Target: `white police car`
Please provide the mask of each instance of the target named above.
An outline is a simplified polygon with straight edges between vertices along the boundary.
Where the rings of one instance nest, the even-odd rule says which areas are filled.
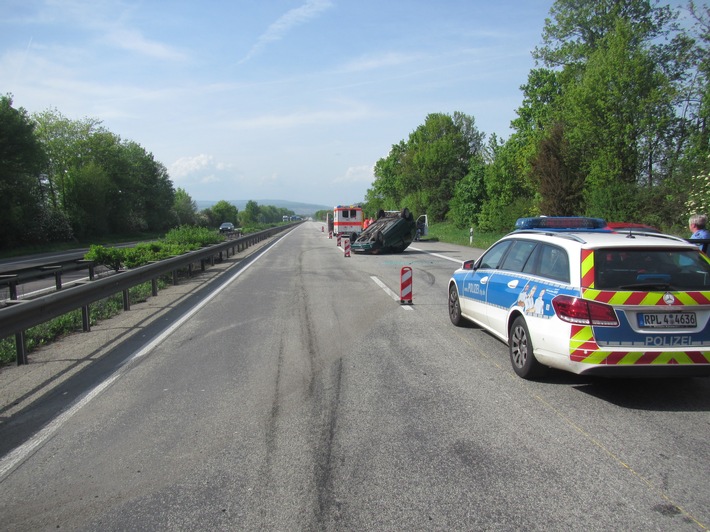
[[[448,287],[449,316],[454,325],[461,325],[464,318],[473,321],[508,344],[513,369],[522,378],[534,378],[550,367],[581,374],[640,376],[710,376],[710,260],[694,245],[674,236],[632,231],[610,232],[602,219],[543,217],[519,219],[517,229],[494,244],[476,261],[467,261],[453,274]]]

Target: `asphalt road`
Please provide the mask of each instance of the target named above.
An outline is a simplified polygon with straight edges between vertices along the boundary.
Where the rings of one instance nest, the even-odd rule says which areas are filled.
[[[46,424],[43,431],[0,459],[0,529],[5,530],[644,530],[706,530],[710,524],[710,379],[650,380],[606,380],[553,372],[544,381],[530,382],[515,377],[508,360],[507,347],[477,328],[453,328],[447,316],[446,283],[459,262],[476,254],[461,247],[420,241],[399,255],[345,257],[316,222],[300,224],[246,266],[227,271],[218,292],[200,294],[200,307],[151,350],[133,345],[127,361],[98,376],[92,391]],[[401,266],[412,267],[414,305],[399,305]]]

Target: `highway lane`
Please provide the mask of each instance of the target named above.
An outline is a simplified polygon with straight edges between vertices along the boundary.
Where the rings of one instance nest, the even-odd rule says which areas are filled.
[[[505,346],[477,328],[453,328],[446,313],[446,283],[457,262],[468,257],[465,248],[421,241],[401,255],[344,257],[317,223],[304,223],[278,241],[153,350],[121,367],[106,385],[55,426],[51,435],[2,477],[1,530],[83,529],[88,530],[166,529],[175,530],[570,530],[703,530],[710,526],[710,415],[710,385],[707,379],[659,380],[605,380],[554,373],[541,382],[525,382],[512,374]],[[398,294],[400,268],[406,265],[414,270],[414,305],[402,306],[390,294]]]

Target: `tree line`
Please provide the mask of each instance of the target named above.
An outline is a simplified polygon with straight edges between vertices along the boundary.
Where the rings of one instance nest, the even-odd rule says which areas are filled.
[[[243,212],[223,199],[206,210],[198,211],[196,203],[184,189],[174,187],[166,168],[138,143],[122,139],[95,119],[70,120],[54,109],[30,115],[24,108],[14,108],[12,96],[0,96],[0,249],[51,242],[86,241],[108,235],[134,235],[142,233],[161,233],[182,225],[217,227],[223,222],[231,222],[242,227],[281,222],[282,216],[295,214],[287,209],[259,205],[254,201],[249,201]]]
[[[708,138],[710,54],[710,9],[689,2],[683,19],[678,11],[646,0],[556,0],[543,28],[541,44],[532,52],[537,64],[522,87],[523,100],[511,125],[513,132],[507,140],[487,136],[476,127],[474,117],[459,112],[430,114],[408,138],[392,146],[388,155],[375,163],[375,180],[366,195],[368,210],[409,208],[418,213],[428,213],[431,221],[450,221],[460,227],[472,226],[485,231],[509,231],[517,217],[540,215],[589,215],[615,221],[642,222],[669,230],[686,231],[689,214],[708,211],[710,204],[709,149]]]

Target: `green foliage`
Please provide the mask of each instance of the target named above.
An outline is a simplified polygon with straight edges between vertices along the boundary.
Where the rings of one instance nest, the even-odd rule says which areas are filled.
[[[11,96],[1,96],[0,101],[0,248],[9,247],[28,243],[38,230],[37,223],[42,213],[42,197],[38,172],[45,160],[45,154],[35,135],[35,127],[24,108],[14,109]]]
[[[539,202],[540,211],[549,216],[573,216],[582,212],[583,199],[582,194],[584,179],[577,168],[576,161],[570,156],[569,143],[564,137],[564,129],[562,124],[557,124],[552,127],[549,135],[540,142],[538,153],[532,162],[532,179],[541,198]]]
[[[198,220],[197,213],[197,204],[185,190],[181,188],[177,188],[174,198],[173,207],[176,219],[177,225],[196,225]]]
[[[685,203],[685,213],[686,217],[699,213],[710,214],[710,172],[706,167],[705,171],[693,177],[691,181],[690,189],[688,193],[688,197]]]
[[[407,141],[401,141],[393,146],[388,156],[378,161],[375,166],[375,181],[366,196],[368,212],[379,209],[394,210],[407,206],[414,211],[427,213],[432,220],[443,220],[449,209],[449,203],[454,195],[456,185],[467,173],[470,160],[475,155],[482,156],[484,135],[476,129],[473,117],[458,113],[452,115],[434,113],[427,116],[424,124],[411,133]]]
[[[516,197],[507,202],[502,202],[501,198],[493,198],[485,204],[478,218],[478,228],[484,232],[505,232],[512,231],[516,220],[521,217],[535,216],[540,214],[534,211],[534,207],[528,198]]]
[[[70,220],[75,234],[80,238],[139,231],[146,232],[164,231],[175,225],[174,197],[175,193],[166,168],[137,143],[123,140],[117,135],[102,127],[100,121],[93,119],[69,120],[54,109],[33,115],[36,125],[36,137],[46,154],[41,170],[44,180],[40,181],[41,195],[46,206],[61,212]]]
[[[218,243],[224,240],[223,236],[211,229],[191,226],[182,226],[170,231],[159,241],[140,243],[130,248],[120,247],[106,247],[98,245],[91,245],[89,252],[85,255],[85,259],[94,261],[98,264],[106,266],[116,271],[124,268],[133,268],[144,265],[152,261],[157,261],[198,249],[202,247]]]
[[[478,224],[478,216],[482,209],[487,197],[485,186],[485,178],[486,164],[481,160],[474,157],[471,161],[467,175],[456,184],[454,195],[450,203],[450,210],[446,217],[457,227],[462,228],[474,226]]]
[[[238,209],[233,205],[227,201],[221,200],[210,208],[211,213],[210,218],[214,221],[212,226],[218,226],[225,222],[230,222],[237,226],[239,225],[238,214]]]
[[[120,270],[123,266],[124,258],[124,249],[115,247],[107,247],[99,245],[91,245],[88,253],[83,257],[87,260],[94,261],[96,264],[105,266],[116,271]]]
[[[220,234],[211,229],[201,227],[189,226],[182,226],[168,232],[162,240],[166,243],[182,245],[188,250],[195,249],[223,241],[224,239]]]
[[[471,245],[476,248],[487,249],[508,232],[485,232],[474,226],[473,239],[473,243],[470,244],[470,235],[469,231],[472,226],[464,227],[459,227],[455,224],[448,222],[429,224],[429,236],[425,238],[428,240],[441,241],[454,244],[467,246]]]

